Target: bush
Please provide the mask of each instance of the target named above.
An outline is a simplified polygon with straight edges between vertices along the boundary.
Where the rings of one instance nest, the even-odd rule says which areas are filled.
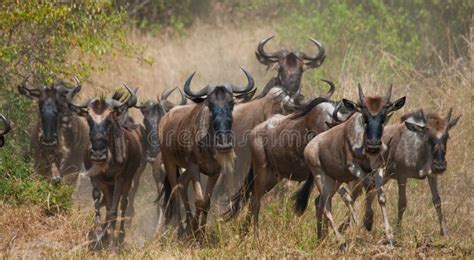
[[[383,79],[383,84],[390,82],[396,83],[402,80],[398,71],[434,74],[445,66],[444,61],[452,61],[458,57],[465,59],[468,50],[465,38],[469,33],[469,6],[468,1],[395,1],[381,0],[359,1],[340,0],[336,1],[313,1],[301,0],[282,16],[282,21],[276,29],[282,38],[293,40],[301,47],[308,44],[307,37],[313,37],[319,40],[326,46],[327,58],[324,66],[317,70],[309,72],[306,77],[314,86],[321,77],[340,78],[349,65],[353,77],[358,78],[366,77],[369,71],[374,74],[373,80]]]
[[[126,30],[125,21],[126,13],[116,10],[112,1],[87,1],[32,1],[1,1],[0,6],[0,62],[0,111],[13,123],[13,131],[6,137],[6,145],[0,149],[0,200],[5,203],[18,204],[30,203],[41,204],[49,214],[69,209],[71,204],[70,197],[73,188],[63,185],[56,187],[37,176],[32,176],[33,165],[29,151],[29,130],[36,117],[36,108],[31,101],[19,95],[16,90],[16,85],[26,74],[32,74],[34,83],[47,85],[56,80],[76,74],[84,77],[95,67],[87,62],[89,57],[96,60],[106,54],[113,54],[118,50],[126,54],[131,50],[124,38]]]

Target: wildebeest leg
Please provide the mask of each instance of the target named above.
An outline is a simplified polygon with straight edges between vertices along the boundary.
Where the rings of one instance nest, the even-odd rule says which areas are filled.
[[[193,222],[193,214],[190,203],[188,193],[188,187],[190,182],[192,178],[191,174],[187,171],[185,170],[180,176],[178,179],[178,182],[181,188],[180,190],[180,194],[182,199],[185,211],[186,223],[186,232],[192,232],[197,225],[193,225],[192,220]]]
[[[61,181],[61,175],[59,171],[58,167],[54,161],[51,165],[51,169],[50,169],[52,176],[51,175],[51,180],[53,184],[59,184]]]
[[[133,177],[133,181],[130,189],[128,201],[129,201],[129,205],[127,209],[126,216],[131,219],[134,217],[135,213],[134,205],[136,193],[137,193],[139,186],[140,179],[143,173],[146,166],[146,161],[142,159],[140,165],[138,169]]]
[[[93,196],[95,201],[96,217],[95,239],[96,239],[95,243],[93,247],[95,249],[100,249],[103,245],[103,244],[107,242],[109,237],[108,232],[109,223],[106,218],[106,222],[101,222],[100,215],[100,209],[105,201],[106,212],[109,212],[111,206],[112,198],[112,191],[108,185],[102,181],[91,178],[91,182],[93,186]]]
[[[244,232],[246,233],[250,224],[252,217],[254,224],[254,232],[258,237],[258,223],[259,213],[261,205],[261,200],[264,195],[269,191],[278,183],[278,179],[276,175],[272,173],[271,169],[264,165],[260,164],[253,164],[255,177],[254,182],[254,189],[250,199],[249,210],[247,214],[246,221],[244,225]]]
[[[437,213],[440,226],[440,234],[443,236],[447,234],[447,228],[444,217],[443,216],[441,205],[441,198],[440,198],[437,186],[437,177],[435,176],[428,176],[428,179],[430,188],[432,195],[432,201]]]
[[[349,227],[351,216],[356,226],[360,225],[359,224],[358,217],[355,211],[353,205],[354,207],[355,202],[362,192],[362,185],[357,181],[353,181],[348,184],[349,188],[352,191],[346,191],[348,190],[343,187],[339,188],[338,191],[339,195],[341,196],[349,211],[347,213],[343,223],[340,224],[338,228],[339,232],[343,232]]]
[[[161,164],[162,166],[161,156],[157,156],[159,157],[151,164],[152,168],[152,175],[154,179],[158,194],[156,204],[157,204],[158,218],[156,230],[155,232],[157,235],[162,233],[162,230],[164,226],[165,222],[165,216],[164,218],[165,209],[159,205],[163,205],[158,202],[162,194],[163,190],[165,174],[164,169],[162,169]]]
[[[218,179],[220,175],[218,174],[213,176],[209,177],[208,181],[206,185],[206,191],[204,197],[204,206],[202,212],[201,220],[199,228],[199,234],[205,234],[205,227],[207,223],[207,218],[210,208],[212,195],[216,184]]]
[[[373,226],[373,215],[374,215],[372,207],[373,201],[375,197],[375,193],[376,191],[373,187],[367,190],[366,191],[365,209],[364,222],[364,227],[369,231],[371,231]]]
[[[102,225],[100,215],[101,199],[102,195],[101,192],[93,180],[91,180],[92,185],[93,187],[92,192],[92,196],[94,201],[95,213],[95,220],[94,218],[95,226],[95,236],[93,239],[95,239],[97,243],[98,242],[99,242],[104,234],[101,225]]]
[[[403,215],[405,211],[407,203],[406,193],[406,189],[407,179],[405,178],[399,178],[398,180],[397,178],[398,190],[398,220],[397,224],[398,228],[401,228],[402,221]]]
[[[331,212],[331,201],[333,196],[337,190],[341,183],[336,182],[335,180],[324,174],[320,168],[313,172],[323,173],[315,177],[316,184],[320,193],[320,202],[315,202],[321,205],[318,211],[322,213],[326,219],[325,222],[329,222],[332,229],[335,233],[336,239],[338,240],[341,250],[347,250],[347,246],[344,238],[338,231]],[[326,235],[322,232],[320,223],[322,219],[318,219],[318,235],[321,240]],[[320,216],[317,217],[320,218]]]
[[[115,228],[116,228],[117,215],[118,205],[122,196],[123,192],[123,183],[125,182],[124,178],[120,176],[121,177],[117,177],[114,183],[112,199],[110,210],[107,211],[107,214],[106,219],[107,223],[110,223],[109,227],[111,228],[112,236],[112,242],[111,247],[112,253],[117,253],[118,249],[118,244],[117,246],[118,238],[117,233]]]
[[[125,221],[129,221],[127,222],[131,223],[131,219],[128,219],[128,217],[126,217],[127,208],[129,201],[129,192],[131,189],[132,183],[132,179],[124,181],[122,189],[123,192],[120,203],[121,212],[120,227],[118,239],[118,243],[121,244],[123,243],[125,236]]]
[[[190,164],[187,169],[187,170],[191,176],[191,179],[193,184],[195,196],[195,206],[196,212],[192,222],[193,231],[197,231],[199,227],[199,217],[201,216],[202,212],[204,209],[204,196],[202,188],[200,176],[199,167],[197,164]],[[187,191],[183,189],[185,193]]]
[[[378,168],[375,177],[375,185],[376,185],[378,201],[381,208],[382,213],[384,222],[384,229],[386,237],[386,241],[384,241],[384,244],[386,244],[390,246],[393,246],[394,242],[393,234],[392,233],[389,222],[388,217],[386,206],[386,196],[385,196],[383,184],[384,184],[384,175],[385,171],[384,168]]]
[[[165,158],[162,159],[165,163],[165,169],[166,175],[170,185],[171,191],[171,195],[170,200],[174,200],[174,203],[170,203],[170,204],[176,208],[172,209],[167,209],[168,211],[171,210],[176,216],[178,220],[178,235],[180,236],[185,233],[184,232],[184,227],[182,222],[181,221],[180,203],[181,201],[180,192],[179,190],[184,188],[182,187],[178,187],[178,175],[177,177],[178,166]],[[165,200],[165,205],[169,203],[170,202],[166,201]],[[170,206],[166,206],[167,208]]]

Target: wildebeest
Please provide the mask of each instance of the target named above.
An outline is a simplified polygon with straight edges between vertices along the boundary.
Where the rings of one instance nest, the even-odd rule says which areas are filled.
[[[9,122],[2,113],[1,115],[0,113],[0,120],[2,121],[3,125],[3,130],[0,130],[0,147],[2,147],[5,143],[5,138],[4,136],[11,130],[11,126]]]
[[[186,168],[186,174],[190,175],[194,187],[196,211],[194,220],[188,204],[185,202],[187,225],[195,231],[199,227],[202,232],[206,223],[210,202],[214,187],[220,175],[231,174],[234,162],[234,138],[232,132],[233,119],[232,112],[234,105],[234,98],[239,99],[239,95],[247,95],[254,87],[254,79],[248,72],[242,69],[248,80],[247,86],[241,87],[229,84],[209,85],[196,92],[189,89],[194,73],[187,79],[184,85],[184,92],[195,104],[176,107],[164,116],[159,126],[159,139],[161,143],[161,150],[167,176],[166,182],[169,184],[165,190],[165,201],[167,201],[174,192],[169,208],[173,209],[173,204],[179,202],[181,195],[184,199],[186,190],[178,186],[179,168]],[[204,195],[200,181],[200,172],[209,177]],[[182,232],[182,224],[179,228]]]
[[[449,130],[453,128],[457,123],[460,116],[452,118],[452,110],[450,109],[447,115],[443,117],[436,113],[429,113],[425,115],[422,109],[408,114],[401,117],[401,123],[391,126],[385,128],[383,136],[384,143],[388,144],[383,156],[386,163],[386,174],[384,179],[384,183],[391,179],[397,180],[399,196],[398,201],[398,225],[400,226],[407,202],[406,195],[407,178],[422,179],[428,178],[429,186],[431,191],[433,204],[437,212],[441,235],[445,235],[447,231],[445,220],[442,213],[441,204],[441,199],[438,192],[437,183],[437,177],[445,172],[447,165],[445,157],[447,149],[447,143],[449,136]],[[373,194],[368,194],[366,206],[366,211],[364,221],[366,228],[370,231],[373,221],[373,213],[371,205]],[[353,189],[352,196],[354,200],[360,195],[361,190],[354,181],[350,185]]]
[[[108,228],[112,229],[112,249],[115,253],[118,248],[118,244],[122,242],[125,236],[125,222],[124,218],[128,203],[128,194],[134,177],[140,165],[142,154],[140,139],[136,131],[128,128],[119,122],[122,116],[128,109],[136,104],[136,97],[134,92],[128,88],[130,95],[126,102],[103,98],[89,100],[82,104],[74,104],[72,99],[80,90],[82,86],[78,85],[67,94],[66,98],[70,109],[87,120],[89,127],[89,147],[86,151],[84,158],[85,167],[93,187],[93,199],[95,203],[95,218],[96,228],[95,232],[97,240],[96,246],[108,237]],[[115,229],[119,203],[121,212],[120,229],[118,236]],[[100,207],[103,202],[106,208],[106,215],[105,222],[101,224],[100,213]]]
[[[158,192],[161,191],[165,173],[161,171],[162,162],[160,152],[160,146],[158,138],[158,130],[161,119],[169,110],[178,105],[186,105],[187,100],[179,88],[172,88],[163,92],[159,98],[155,101],[153,100],[149,100],[138,105],[133,106],[139,109],[143,117],[143,126],[140,127],[142,148],[144,155],[142,159],[141,165],[136,175],[135,174],[129,197],[129,207],[130,216],[134,216],[134,201],[136,193],[138,189],[141,176],[147,163],[149,163],[152,168],[152,172]],[[174,90],[178,90],[181,96],[181,100],[179,104],[175,104],[168,99]]]
[[[31,145],[35,162],[35,171],[56,183],[60,182],[61,178],[65,177],[67,184],[75,184],[79,172],[83,165],[82,153],[86,150],[88,130],[86,124],[78,117],[69,111],[65,98],[70,89],[62,82],[53,84],[49,87],[43,86],[32,88],[28,87],[26,83],[29,77],[25,77],[18,89],[19,93],[37,101],[39,114],[39,121],[33,128],[31,134]],[[75,76],[76,85],[80,84]]]
[[[318,134],[327,130],[330,126],[334,124],[333,114],[336,109],[336,102],[328,100],[335,89],[333,82],[325,81],[331,86],[331,90],[329,94],[324,97],[318,97],[307,103],[296,112],[288,115],[276,115],[268,119],[254,128],[251,133],[249,139],[252,162],[252,169],[246,178],[246,182],[232,198],[232,207],[226,214],[228,218],[236,215],[246,201],[250,198],[250,210],[247,216],[245,227],[247,227],[251,220],[251,216],[253,216],[255,227],[257,227],[261,198],[283,179],[287,179],[300,182],[305,180],[310,173],[304,160],[303,153],[305,147],[310,140]]]
[[[282,50],[272,53],[268,53],[264,51],[264,46],[273,36],[263,40],[258,44],[256,54],[258,60],[263,64],[269,66],[275,65],[278,75],[269,81],[261,93],[253,100],[245,103],[236,105],[233,112],[233,118],[237,123],[233,125],[233,130],[235,137],[236,145],[234,149],[236,154],[234,174],[224,177],[229,179],[223,182],[218,189],[223,190],[227,193],[232,192],[241,185],[251,166],[251,161],[249,144],[248,139],[250,132],[254,127],[276,114],[287,114],[292,112],[298,107],[302,106],[301,102],[303,98],[301,94],[301,80],[303,73],[306,69],[315,68],[321,65],[326,57],[324,48],[317,40],[310,39],[318,48],[318,54],[312,57],[300,51],[294,52],[286,50]],[[325,96],[330,96],[335,89],[331,89]]]
[[[263,93],[267,93],[272,88],[276,86],[280,86],[287,90],[290,95],[292,96],[300,92],[300,85],[303,72],[308,69],[312,69],[321,66],[326,57],[325,50],[322,44],[316,40],[310,39],[318,48],[318,54],[313,57],[310,56],[301,51],[295,51],[295,52],[286,50],[286,49],[271,53],[266,52],[264,49],[265,44],[275,37],[271,36],[264,39],[257,46],[256,56],[259,62],[269,67],[273,67],[278,72],[277,76],[271,79],[267,84],[262,92]],[[297,100],[303,97],[297,96]]]
[[[307,203],[314,181],[320,193],[320,199],[316,200],[317,226],[318,238],[325,237],[328,221],[342,249],[346,249],[345,240],[336,227],[331,211],[331,201],[334,194],[342,183],[364,178],[366,174],[376,170],[374,178],[378,196],[378,200],[382,210],[384,222],[384,228],[387,239],[386,243],[393,245],[393,235],[388,221],[388,217],[385,205],[386,201],[383,186],[383,179],[385,175],[383,162],[379,156],[386,148],[386,144],[382,142],[382,138],[384,127],[393,112],[403,107],[405,103],[405,96],[392,102],[390,101],[392,90],[390,85],[385,97],[375,96],[364,96],[361,86],[359,84],[359,103],[343,99],[344,106],[351,111],[357,111],[348,120],[318,135],[310,141],[304,150],[304,156],[307,164],[312,173],[308,175],[306,182],[297,192],[295,197],[296,203],[296,209],[303,209],[307,206],[300,203]],[[322,223],[323,213],[325,218],[325,223]],[[324,231],[321,225],[325,224]]]

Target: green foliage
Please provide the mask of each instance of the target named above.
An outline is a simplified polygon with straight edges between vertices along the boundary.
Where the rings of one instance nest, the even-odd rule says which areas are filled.
[[[126,9],[130,17],[138,28],[145,31],[150,31],[154,33],[160,33],[168,29],[175,33],[182,34],[187,27],[191,25],[195,17],[202,11],[207,10],[210,0],[193,1],[191,0],[178,0],[174,1],[160,0],[143,1],[137,0],[116,0],[115,3],[117,7]]]
[[[99,60],[104,54],[113,54],[118,50],[123,54],[128,54],[132,49],[124,39],[127,28],[125,24],[126,13],[116,9],[111,1],[97,1],[93,0],[77,1],[15,1],[1,0],[0,5],[0,110],[12,123],[13,131],[6,136],[6,145],[0,149],[0,200],[6,203],[19,204],[30,203],[41,204],[48,213],[66,210],[71,206],[70,196],[73,188],[66,186],[54,186],[37,176],[32,176],[33,166],[29,151],[29,130],[36,117],[36,108],[31,101],[17,93],[16,86],[25,75],[32,74],[32,80],[43,85],[76,74],[84,76],[97,67],[88,59]]]
[[[452,45],[466,46],[463,39],[468,33],[469,18],[467,1],[395,1],[381,0],[359,1],[340,0],[336,1],[313,1],[301,0],[285,13],[281,14],[282,20],[277,29],[281,38],[297,41],[297,48],[308,44],[307,38],[312,37],[319,40],[326,46],[327,58],[324,66],[307,74],[310,81],[314,83],[324,75],[333,77],[337,77],[348,64],[359,73],[353,76],[361,76],[367,73],[367,68],[369,64],[376,68],[374,72],[377,76],[391,82],[396,81],[394,71],[399,70],[428,69],[435,71],[434,65],[439,63],[439,56],[444,60],[450,59],[450,55],[466,57],[467,53],[467,48],[460,47],[455,49]],[[451,47],[445,44],[452,41]],[[286,3],[286,0],[279,0]]]
[[[88,54],[97,58],[118,48],[122,48],[125,43],[123,26],[125,21],[125,14],[116,10],[110,1],[96,1],[90,0],[78,2],[74,1],[69,2],[47,1],[13,1],[3,0],[0,5],[0,31],[5,33],[0,34],[0,74],[8,82],[20,75],[23,75],[32,71],[35,79],[41,82],[50,82],[62,76],[74,73],[85,74],[91,67],[83,63],[68,62],[71,58],[72,51],[74,51],[74,58],[81,58]]]

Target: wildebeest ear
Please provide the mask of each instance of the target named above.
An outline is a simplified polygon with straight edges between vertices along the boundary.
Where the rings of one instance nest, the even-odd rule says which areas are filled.
[[[405,105],[406,98],[405,96],[400,98],[396,100],[395,100],[388,110],[390,110],[387,112],[391,112],[396,111],[400,109]]]
[[[251,100],[255,94],[257,89],[255,87],[252,91],[245,93],[237,95],[235,95],[235,97],[238,101],[239,103],[243,103],[247,102]]]
[[[342,99],[342,101],[344,105],[344,106],[347,110],[351,112],[354,111],[360,111],[360,109],[358,105],[354,102],[346,99]]]
[[[449,130],[457,124],[461,116],[460,114],[459,116],[455,118],[450,120],[448,124],[448,130]]]
[[[20,94],[25,96],[31,99],[39,97],[41,95],[41,91],[37,89],[30,89],[26,87],[19,85],[17,88]]]
[[[78,116],[85,117],[87,114],[88,116],[88,110],[86,108],[82,108],[78,107],[68,104],[68,106],[69,110],[73,112],[74,114],[75,112]]]
[[[420,133],[425,131],[426,129],[426,127],[420,125],[407,121],[404,122],[408,130],[415,132],[419,132]]]

